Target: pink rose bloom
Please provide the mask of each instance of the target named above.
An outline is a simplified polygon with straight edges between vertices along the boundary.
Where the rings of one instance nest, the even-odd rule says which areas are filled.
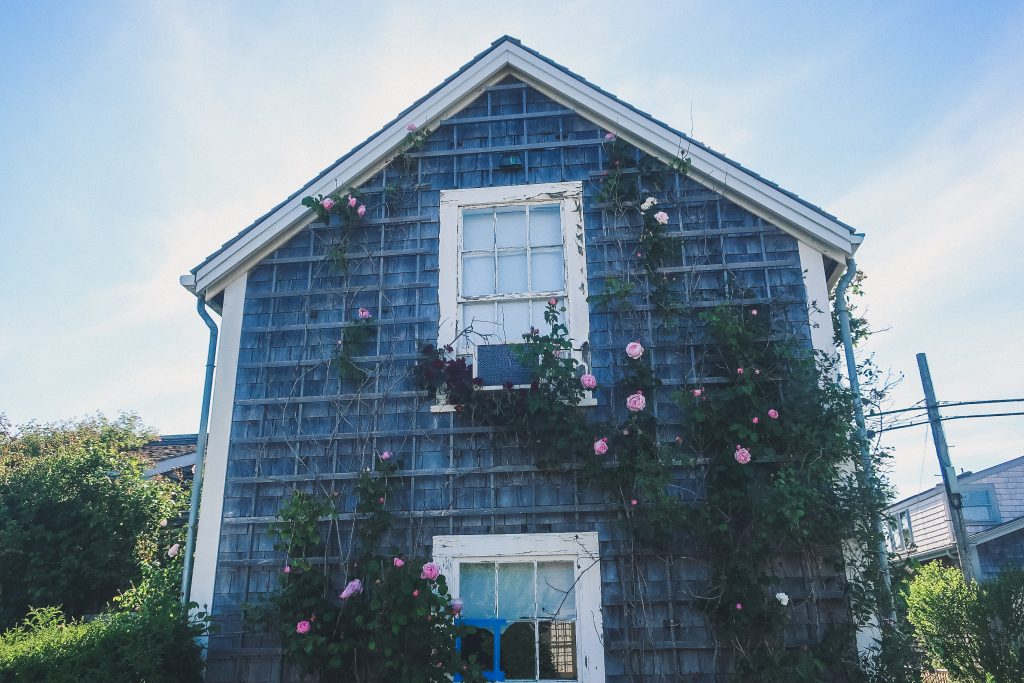
[[[597,385],[597,381],[595,376],[591,374],[587,373],[580,377],[581,384],[584,388],[590,390],[594,389]]]
[[[403,567],[405,563],[404,560],[399,557],[395,557],[393,561],[393,563],[396,568],[399,568]]]
[[[367,308],[359,308],[357,315],[360,320],[367,320],[373,317],[370,312]]]
[[[296,632],[300,634],[305,634],[309,632],[311,628],[311,623],[307,620],[300,620],[296,625]]]
[[[608,132],[604,137],[604,139],[610,141],[615,139],[616,137],[614,133],[610,132]]]
[[[631,505],[633,506],[637,506],[638,504],[638,500],[636,499],[632,499],[631,501]]]
[[[742,610],[743,608],[742,603],[736,603],[735,608],[738,610]]]
[[[464,601],[459,598],[454,598],[450,603],[450,607],[453,614],[457,616],[461,613],[464,607]]]
[[[179,553],[180,549],[180,544],[175,543],[168,549],[167,553],[168,557],[173,558]]]
[[[594,442],[594,451],[596,455],[603,455],[607,453],[609,448],[607,444],[607,438],[603,438]]]
[[[342,600],[346,600],[353,596],[363,592],[363,586],[361,580],[357,579],[354,579],[347,584],[339,596]]]
[[[734,452],[734,457],[737,462],[741,464],[745,464],[749,463],[751,459],[751,455],[748,449],[744,448],[737,444],[735,454]]]
[[[740,375],[744,374],[744,369],[741,367],[736,369],[736,371],[738,375]]]
[[[757,424],[759,423],[759,417],[755,416],[752,419],[752,423],[756,425]]]
[[[347,203],[350,208],[354,208],[355,207],[357,203],[357,199],[349,194]]]
[[[419,589],[415,589],[412,593],[413,598],[414,597],[418,597],[420,593]]]
[[[366,208],[365,205],[360,204],[357,210],[357,214],[360,218],[364,217],[366,212]]]
[[[411,123],[406,126],[406,130],[410,132],[414,132],[417,128],[415,124]]]
[[[758,313],[757,309],[752,309],[751,311],[751,315],[753,316],[757,316],[758,314]]]
[[[625,351],[628,356],[633,359],[638,359],[642,355],[644,351],[644,347],[638,342],[631,342],[626,346]]]
[[[437,579],[440,574],[440,569],[435,563],[429,562],[423,565],[420,578],[430,580],[432,581]]]
[[[692,389],[692,395],[697,398],[701,397],[703,393],[703,389],[702,388]]]
[[[383,451],[379,456],[380,460],[385,461],[389,460],[392,457],[392,453],[389,451]]]
[[[644,410],[646,406],[646,400],[641,391],[638,391],[634,394],[629,396],[626,401],[626,407],[632,412],[638,412]]]
[[[385,499],[384,497],[380,497],[378,500],[379,504],[383,505],[385,503]]]
[[[669,217],[667,213],[663,211],[660,211],[654,214],[654,218],[660,225],[664,225],[668,223]]]
[[[779,415],[778,411],[774,409],[769,409],[768,413],[767,413],[770,418],[772,419],[776,419],[780,416]]]
[[[548,304],[551,306],[556,306],[558,302],[556,298],[553,297],[548,300]]]
[[[330,211],[336,203],[332,199],[328,197],[323,199],[320,203],[325,210]]]
[[[286,564],[283,569],[283,573],[286,574],[290,574],[292,570],[290,566]]]

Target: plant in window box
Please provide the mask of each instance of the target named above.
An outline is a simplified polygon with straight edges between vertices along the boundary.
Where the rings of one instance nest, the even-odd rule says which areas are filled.
[[[453,357],[453,346],[438,349],[429,345],[424,347],[423,356],[414,371],[419,386],[441,394],[445,402],[474,423],[509,427],[536,456],[539,464],[565,463],[586,451],[580,446],[589,429],[578,405],[588,391],[596,390],[596,380],[581,378],[580,363],[572,354],[573,347],[568,328],[560,319],[565,310],[556,299],[550,299],[543,314],[549,329],[545,334],[535,328],[523,334],[524,343],[513,345],[512,350],[531,378],[529,387],[519,387],[507,381],[501,390],[482,389],[482,380],[473,377],[472,367],[461,357]]]

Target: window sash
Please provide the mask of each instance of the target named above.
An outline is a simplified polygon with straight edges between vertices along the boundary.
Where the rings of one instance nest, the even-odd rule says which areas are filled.
[[[440,211],[438,298],[439,318],[438,347],[457,344],[457,354],[472,360],[476,372],[476,348],[483,344],[522,343],[522,335],[528,331],[529,325],[520,330],[503,325],[497,329],[488,329],[491,337],[467,339],[461,333],[471,321],[465,319],[464,306],[495,305],[493,318],[497,319],[500,306],[527,302],[531,305],[531,326],[544,330],[542,311],[544,302],[553,297],[558,298],[566,308],[563,318],[576,347],[573,354],[580,362],[584,361],[582,350],[589,337],[589,315],[581,182],[442,190]],[[492,224],[504,208],[525,207],[527,212],[558,206],[558,216],[561,233],[563,288],[523,292],[462,295],[464,257],[493,254],[495,271],[498,253],[508,253],[491,238],[491,249],[486,248],[487,239],[473,241],[474,248],[463,252],[463,226],[466,215],[474,216],[476,210],[491,210]],[[526,247],[513,247],[534,255],[549,253],[545,248],[558,246],[532,243],[553,241],[548,237],[533,240],[532,223],[527,219]],[[528,258],[528,287],[534,278],[532,261]],[[553,225],[547,224],[547,235],[552,234]]]

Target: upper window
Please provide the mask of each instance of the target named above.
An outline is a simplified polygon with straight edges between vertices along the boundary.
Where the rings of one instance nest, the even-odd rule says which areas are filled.
[[[458,643],[464,655],[476,655],[488,681],[571,681],[592,683],[603,680],[603,651],[601,644],[600,583],[597,536],[595,532],[575,534],[544,534],[465,536],[435,536],[433,554],[446,576],[452,593],[464,600],[463,621],[478,628],[477,633]]]
[[[589,326],[582,212],[582,184],[578,182],[442,191],[441,200],[439,252],[439,345],[454,344],[458,354],[467,358],[488,387],[529,382],[509,345],[523,342],[523,335],[533,328],[544,329],[544,309],[552,297],[566,307],[565,319],[578,351],[586,340]]]

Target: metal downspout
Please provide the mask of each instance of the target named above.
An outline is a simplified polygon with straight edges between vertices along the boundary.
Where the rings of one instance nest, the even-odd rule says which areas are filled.
[[[194,555],[200,497],[202,487],[208,428],[218,335],[217,325],[207,312],[205,294],[200,294],[197,299],[197,311],[210,330],[199,430],[197,437],[197,445],[195,467],[191,495],[181,591],[183,605],[187,606],[190,601],[191,585],[194,562]]]
[[[873,486],[875,479],[874,467],[871,459],[854,349],[850,326],[850,316],[846,300],[846,289],[855,277],[857,270],[854,258],[846,258],[846,271],[838,283],[836,294],[836,308],[840,325],[840,333],[843,343],[848,375],[853,401],[854,412],[858,436],[865,487]],[[882,575],[887,603],[886,607],[893,625],[896,621],[891,591],[891,579],[888,564],[888,556],[885,545],[880,516],[873,513],[872,525],[877,538],[876,552],[878,565]]]

